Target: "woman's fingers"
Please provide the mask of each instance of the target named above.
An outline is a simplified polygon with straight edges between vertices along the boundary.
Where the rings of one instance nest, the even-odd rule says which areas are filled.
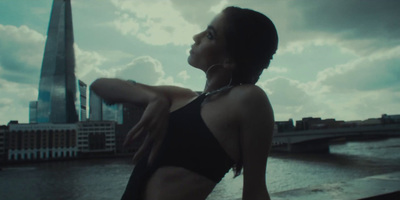
[[[160,148],[165,134],[168,122],[169,110],[169,102],[162,98],[156,100],[149,103],[146,107],[139,123],[135,126],[129,131],[125,140],[124,145],[131,143],[136,139],[144,134],[146,134],[145,140],[143,142],[140,146],[133,159],[135,163],[141,158],[142,158],[145,153],[149,153],[151,148],[151,157],[149,161],[154,160],[156,155]]]
[[[147,135],[144,140],[142,145],[139,148],[134,155],[133,159],[133,163],[136,164],[144,155],[148,149],[148,147],[150,147],[152,141],[151,140],[149,136],[150,135]]]
[[[145,132],[144,129],[143,123],[140,123],[140,122],[130,130],[125,138],[125,140],[123,144],[123,146],[127,146],[127,145],[132,143],[134,140],[140,136]]]
[[[153,143],[151,151],[149,157],[149,161],[148,161],[150,165],[153,163],[157,155],[158,154],[162,144],[163,139],[162,141],[161,137],[160,139],[155,140]]]
[[[133,161],[135,163],[143,157],[146,152],[150,151],[150,153],[148,163],[152,164],[156,157],[160,149],[165,136],[167,125],[166,127],[166,122],[160,121],[160,122],[154,125],[154,129],[147,131],[145,139],[137,151],[134,156]],[[134,135],[135,139],[139,134],[143,134],[141,133]]]
[[[167,121],[161,121],[154,131],[156,134],[152,135],[152,141],[153,141],[152,145],[152,149],[149,156],[149,164],[152,164],[158,154],[160,150],[166,134],[167,132]]]

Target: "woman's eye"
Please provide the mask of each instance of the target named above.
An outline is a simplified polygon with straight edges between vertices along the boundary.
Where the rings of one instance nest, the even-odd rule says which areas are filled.
[[[207,33],[206,37],[211,40],[214,39],[214,35],[213,37],[212,33],[208,32]]]

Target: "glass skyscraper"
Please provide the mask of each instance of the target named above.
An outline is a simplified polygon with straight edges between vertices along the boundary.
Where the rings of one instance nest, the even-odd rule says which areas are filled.
[[[79,91],[77,95],[78,95],[76,103],[76,110],[78,111],[78,115],[79,121],[86,121],[87,119],[87,84],[80,80],[78,80],[78,88],[77,88]]]
[[[104,101],[104,100],[91,90],[90,89],[89,110],[89,120],[92,121],[114,121],[118,123],[116,124],[122,124],[123,122],[123,105],[121,104],[107,105]]]
[[[76,97],[76,80],[74,72],[75,66],[75,59],[73,46],[74,42],[71,4],[70,0],[54,0],[53,3],[48,30],[47,37],[41,71],[39,87],[38,101],[37,106],[37,123],[74,123],[78,121],[78,116],[75,105]]]
[[[37,123],[37,101],[31,101],[29,104],[29,123]]]

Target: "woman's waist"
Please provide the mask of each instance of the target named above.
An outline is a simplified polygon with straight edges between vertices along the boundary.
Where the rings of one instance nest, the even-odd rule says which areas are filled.
[[[146,196],[149,197],[149,195],[159,195],[158,197],[162,199],[193,199],[193,197],[198,197],[199,199],[204,199],[210,194],[217,183],[204,176],[189,170],[182,167],[174,166],[165,166],[157,169],[148,180],[146,190]]]

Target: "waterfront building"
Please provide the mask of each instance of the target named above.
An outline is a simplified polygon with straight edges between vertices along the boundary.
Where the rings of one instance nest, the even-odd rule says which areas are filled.
[[[31,101],[29,104],[29,123],[37,123],[37,105],[38,101]]]
[[[77,156],[77,141],[76,143],[77,128],[77,124],[19,124],[16,122],[8,123],[8,140],[6,148],[7,152],[7,160],[12,161],[37,160],[44,160],[59,159],[72,158]]]
[[[112,121],[86,121],[77,123],[78,127],[78,135],[77,139],[78,147],[78,152],[81,154],[85,154],[108,153],[115,154],[115,126],[116,122]]]
[[[345,127],[349,126],[343,121],[338,121],[335,119],[325,119],[323,120],[320,118],[307,117],[297,121],[296,122],[295,130],[298,131],[305,130],[309,130],[328,129]]]
[[[5,158],[6,150],[5,145],[6,147],[6,133],[8,130],[7,126],[1,125],[0,128],[0,163],[5,161],[6,160]]]
[[[400,115],[391,115],[383,114],[381,117],[382,124],[399,124],[400,122]]]
[[[370,118],[362,121],[361,122],[359,125],[362,126],[372,126],[381,125],[382,123],[382,119],[380,118]]]
[[[307,118],[302,118],[302,120],[297,120],[296,122],[295,129],[296,131],[303,130],[309,130],[311,123],[316,122],[320,122],[321,120],[321,118],[305,117]]]
[[[289,119],[288,121],[277,121],[275,122],[275,126],[277,130],[277,133],[287,132],[294,131],[295,128],[293,123],[293,119]]]
[[[75,105],[76,95],[75,60],[73,45],[74,43],[71,4],[70,0],[54,0],[51,13],[43,59],[40,77],[38,97],[37,108],[37,123],[74,123],[78,121],[78,116]]]

